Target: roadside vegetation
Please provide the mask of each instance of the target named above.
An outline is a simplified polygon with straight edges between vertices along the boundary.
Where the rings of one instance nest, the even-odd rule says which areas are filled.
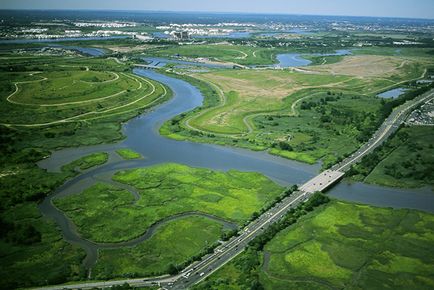
[[[434,128],[430,126],[411,126],[407,127],[401,127],[397,133],[380,147],[370,154],[364,157],[360,163],[353,166],[347,175],[356,180],[385,186],[398,187],[413,187],[434,186]]]
[[[208,248],[212,247],[217,242],[224,230],[221,224],[203,217],[190,217],[172,221],[158,229],[150,239],[143,242],[132,248],[108,249],[99,250],[99,257],[97,263],[93,269],[93,274],[96,279],[109,279],[115,277],[136,277],[153,276],[170,273],[171,274],[175,273],[191,262],[195,256],[200,257],[206,253]]]
[[[428,289],[434,286],[433,273],[434,256],[427,250],[433,246],[433,215],[413,210],[395,210],[333,201],[327,207],[323,207],[300,218],[297,223],[281,231],[259,251],[252,246],[193,289],[323,289],[338,288],[361,289]]]

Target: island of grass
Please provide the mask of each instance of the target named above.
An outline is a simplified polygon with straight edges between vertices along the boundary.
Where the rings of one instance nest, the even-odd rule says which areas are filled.
[[[76,169],[84,170],[101,165],[107,162],[109,157],[108,153],[104,152],[97,152],[80,158],[66,165],[62,166],[61,170],[65,172],[72,172],[76,171]]]
[[[363,158],[362,162],[353,166],[348,173],[354,180],[366,182],[385,186],[414,188],[426,186],[434,187],[434,128],[431,126],[410,126],[400,128],[394,136],[388,140],[380,147],[370,154]]]
[[[126,148],[122,148],[124,149],[120,149],[116,150],[116,153],[122,157],[123,159],[128,160],[135,159],[139,159],[143,158],[141,154],[133,150]]]
[[[69,216],[78,228],[79,232],[86,238],[96,242],[118,242],[130,240],[143,234],[154,223],[167,217],[186,212],[196,212],[208,214],[222,218],[240,225],[247,221],[253,214],[269,204],[282,192],[282,188],[267,178],[257,173],[248,173],[231,170],[227,172],[221,172],[197,168],[193,168],[177,164],[164,164],[145,168],[135,169],[117,172],[113,177],[113,181],[133,187],[139,195],[138,199],[127,189],[111,184],[98,183],[80,193],[56,199],[54,204]]]
[[[332,203],[303,217],[300,221],[277,234],[265,247],[263,251],[257,252],[250,248],[193,289],[247,289],[255,285],[256,289],[328,289],[332,288],[347,289],[431,289],[434,285],[434,255],[428,250],[434,246],[434,215],[413,210],[397,210],[333,201]]]
[[[101,243],[119,243],[142,236],[150,226],[166,218],[176,216],[170,221],[159,226],[150,238],[132,248],[100,250],[101,257],[98,261],[94,273],[97,277],[106,278],[134,273],[140,275],[169,272],[168,264],[170,260],[178,268],[195,256],[200,254],[207,246],[211,246],[224,234],[248,221],[254,213],[269,205],[284,189],[259,173],[248,173],[231,170],[227,172],[221,172],[175,164],[164,164],[150,167],[117,172],[113,177],[114,184],[97,183],[81,193],[59,198],[54,200],[55,206],[64,211],[77,227],[78,231],[84,238]],[[135,190],[139,197],[132,194],[131,190]],[[225,227],[228,223],[232,224],[231,228]],[[143,264],[143,259],[149,262]]]

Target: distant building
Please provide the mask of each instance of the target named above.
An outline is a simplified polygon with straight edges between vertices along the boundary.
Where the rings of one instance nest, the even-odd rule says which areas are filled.
[[[170,33],[172,37],[178,40],[184,40],[189,39],[189,33],[186,31],[173,31]]]
[[[152,37],[145,35],[135,34],[134,33],[133,38],[136,39],[143,41],[148,41],[153,39]]]

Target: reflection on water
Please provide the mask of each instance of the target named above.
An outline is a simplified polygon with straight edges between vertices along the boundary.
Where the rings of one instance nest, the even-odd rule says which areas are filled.
[[[341,182],[329,191],[328,194],[338,199],[372,205],[381,207],[404,208],[418,209],[421,210],[434,213],[434,193],[430,188],[414,189],[402,189],[385,187],[361,183],[349,183]]]
[[[100,151],[113,151],[119,148],[129,147],[147,157],[141,160],[119,161],[115,160],[68,182],[70,187],[81,180],[103,174],[109,174],[122,169],[148,166],[160,163],[171,162],[179,163],[191,166],[222,170],[235,169],[245,171],[253,171],[262,173],[282,185],[301,184],[314,176],[319,170],[319,165],[310,165],[270,155],[265,152],[256,152],[248,150],[215,145],[172,140],[159,135],[158,129],[164,122],[184,112],[192,110],[202,104],[203,97],[198,89],[184,81],[160,74],[152,70],[135,69],[133,73],[156,80],[169,86],[174,93],[174,97],[169,101],[159,106],[152,111],[135,118],[126,123],[123,127],[123,132],[126,136],[125,140],[119,143],[67,149],[54,152],[51,157],[40,162],[40,166],[52,170],[58,170],[64,164],[90,153]],[[329,191],[332,196],[344,199],[376,205],[417,208],[423,210],[434,210],[433,194],[428,190],[404,189],[395,189],[357,183],[351,184],[341,183]],[[78,186],[75,192],[82,190],[86,187]],[[69,190],[66,186],[63,190]]]
[[[384,98],[396,98],[398,97],[406,91],[408,89],[402,88],[396,88],[385,92],[378,94],[379,97]]]

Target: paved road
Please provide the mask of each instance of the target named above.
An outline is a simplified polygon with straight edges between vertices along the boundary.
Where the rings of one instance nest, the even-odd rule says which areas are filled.
[[[349,169],[351,165],[357,163],[364,156],[372,151],[388,138],[399,126],[403,122],[410,111],[420,104],[428,101],[434,98],[434,90],[432,90],[410,101],[395,109],[375,133],[371,139],[355,153],[330,169],[321,173],[304,184],[300,187],[300,191],[294,192],[291,196],[287,197],[263,214],[257,219],[249,224],[243,229],[237,235],[226,242],[222,242],[212,253],[205,256],[201,260],[190,265],[183,270],[180,274],[173,276],[165,276],[152,278],[130,279],[112,281],[65,285],[40,288],[41,289],[89,289],[94,287],[98,287],[102,288],[127,283],[135,287],[144,286],[159,285],[165,289],[186,289],[198,283],[235,257],[245,249],[249,242],[259,235],[270,225],[279,220],[287,213],[289,209],[297,206],[311,197],[315,191],[322,191],[338,181],[343,177],[345,171]]]

